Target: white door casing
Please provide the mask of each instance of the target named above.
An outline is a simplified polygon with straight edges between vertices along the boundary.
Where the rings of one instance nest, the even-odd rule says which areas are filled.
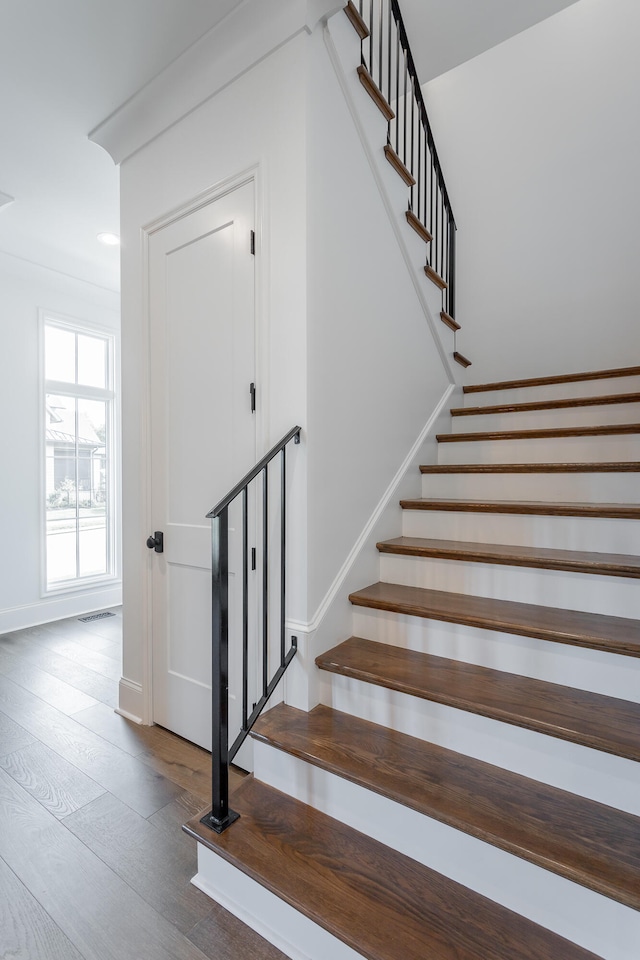
[[[152,572],[152,720],[209,749],[211,738],[211,577],[210,524],[205,515],[256,462],[255,414],[251,412],[249,386],[255,379],[255,348],[254,259],[251,249],[251,232],[254,228],[254,182],[250,181],[178,218],[149,234],[150,410],[151,457],[150,494],[152,529],[164,532],[164,553],[150,553]],[[231,630],[239,599],[241,553],[236,510],[230,510],[229,608]],[[233,667],[230,679],[230,732],[239,728],[240,693]]]

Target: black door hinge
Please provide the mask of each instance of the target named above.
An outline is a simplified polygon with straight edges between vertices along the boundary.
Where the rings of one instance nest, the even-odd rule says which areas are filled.
[[[251,551],[251,570],[254,571],[256,570],[256,548],[252,546]]]
[[[251,247],[250,247],[252,256],[253,255],[255,255],[255,231],[251,229]]]
[[[249,389],[250,395],[251,408],[251,412],[254,413],[256,409],[256,387],[254,382],[252,382]]]

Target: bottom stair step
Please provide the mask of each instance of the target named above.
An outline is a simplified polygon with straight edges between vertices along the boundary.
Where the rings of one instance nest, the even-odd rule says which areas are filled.
[[[639,911],[640,907],[640,818],[527,778],[492,765],[324,706],[316,706],[309,714],[281,703],[259,719],[252,734],[256,739],[372,791],[556,873]]]
[[[306,805],[249,777],[234,793],[232,803],[241,819],[219,836],[194,819],[184,827],[187,833],[369,960],[535,960],[594,960],[596,955],[585,950]]]

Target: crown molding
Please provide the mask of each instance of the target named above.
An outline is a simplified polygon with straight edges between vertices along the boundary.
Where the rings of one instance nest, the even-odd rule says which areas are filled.
[[[325,20],[345,4],[331,0],[245,0],[217,25],[205,34],[89,133],[89,139],[103,147],[116,163],[121,163],[227,86],[272,52],[302,32],[311,33],[320,21]]]

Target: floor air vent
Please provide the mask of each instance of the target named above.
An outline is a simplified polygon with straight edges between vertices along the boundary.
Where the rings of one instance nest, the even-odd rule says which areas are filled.
[[[90,615],[83,617],[77,619],[81,622],[90,622],[98,620],[115,616],[115,614],[111,612],[102,612],[96,614]]]

